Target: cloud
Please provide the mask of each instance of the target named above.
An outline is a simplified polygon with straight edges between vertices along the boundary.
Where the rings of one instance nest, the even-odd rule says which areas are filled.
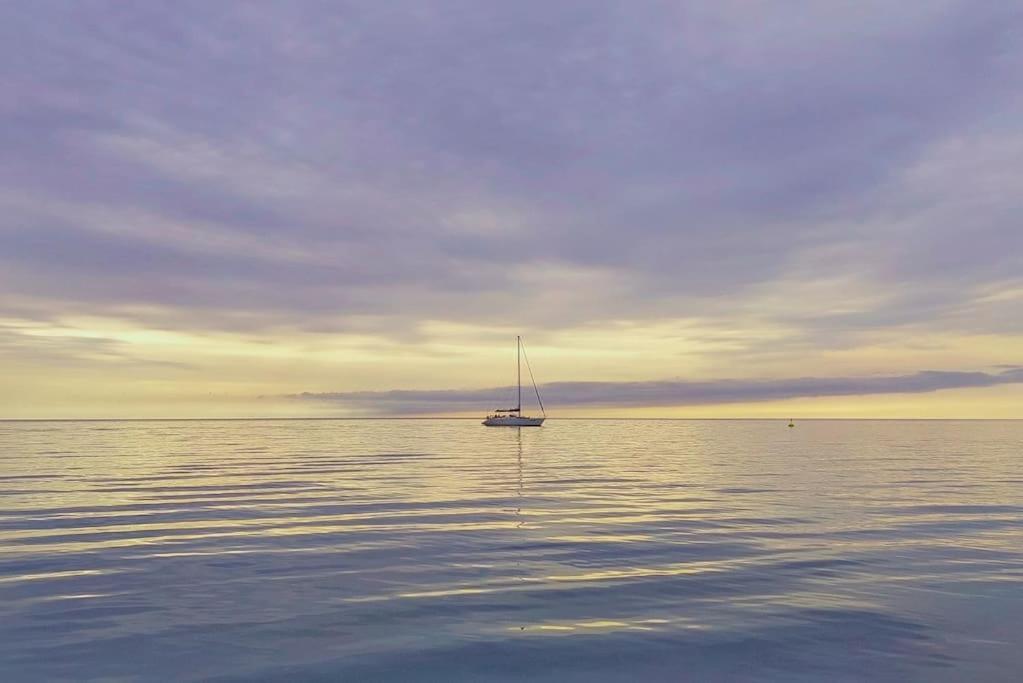
[[[998,0],[843,1],[793,9],[786,2],[488,2],[445,0],[439,2],[119,3],[96,1],[74,3],[5,3],[0,18],[0,318],[58,325],[81,315],[197,336],[237,334],[275,341],[360,332],[388,346],[459,326],[475,344],[495,328],[513,328],[544,342],[595,330],[695,326],[743,344],[703,344],[702,356],[728,356],[745,376],[751,354],[787,354],[805,368],[807,351],[869,348],[894,335],[941,342],[943,335],[1023,335],[1023,232],[1017,228],[1023,194],[1023,54],[1019,8]],[[709,385],[606,386],[628,402],[715,395]],[[61,342],[46,354],[101,359],[89,346]],[[564,390],[565,405],[604,392],[596,383]],[[13,364],[37,354],[22,340],[5,347]],[[962,352],[949,367],[979,367],[988,359]],[[605,351],[631,341],[606,335]]]
[[[35,371],[42,367],[57,368],[60,372],[76,367],[102,367],[109,372],[111,368],[116,371],[177,370],[191,369],[191,365],[179,361],[148,358],[124,342],[114,338],[76,333],[74,329],[61,329],[37,330],[0,323],[0,360],[7,359],[15,360],[23,370],[27,367]]]
[[[885,394],[915,394],[946,390],[1023,383],[1023,370],[1017,367],[994,373],[957,371],[923,371],[912,374],[874,377],[807,377],[787,379],[755,380],[725,379],[695,382],[674,380],[631,382],[558,382],[542,385],[542,394],[548,405],[562,407],[664,407],[756,402],[815,397],[858,396]],[[298,400],[338,404],[364,413],[389,414],[438,414],[475,410],[485,410],[514,395],[514,387],[465,390],[411,390],[303,393],[289,396]]]

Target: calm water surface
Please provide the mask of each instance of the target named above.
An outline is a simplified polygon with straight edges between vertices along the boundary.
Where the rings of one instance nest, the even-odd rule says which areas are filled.
[[[1019,681],[1023,662],[1023,422],[802,422],[794,429],[768,421],[550,421],[541,430],[486,429],[474,421],[0,422],[0,678],[6,681],[62,680],[585,681]]]

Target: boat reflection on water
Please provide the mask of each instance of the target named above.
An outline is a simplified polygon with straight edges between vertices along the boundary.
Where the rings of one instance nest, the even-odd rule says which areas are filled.
[[[522,431],[520,428],[516,430],[517,460],[517,489],[518,505],[515,509],[515,515],[517,519],[515,527],[520,530],[524,528],[526,523],[525,519],[522,514],[522,505],[524,494],[524,475],[522,440]],[[525,569],[522,561],[521,556],[515,559],[516,577],[521,585],[526,583]],[[519,631],[525,631],[525,625],[521,625]]]

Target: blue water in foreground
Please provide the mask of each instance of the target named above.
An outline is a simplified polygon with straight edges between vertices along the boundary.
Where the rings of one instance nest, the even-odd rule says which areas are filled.
[[[465,420],[368,421],[0,422],[0,676],[1,680],[661,681],[1019,681],[1023,669],[1023,422],[800,422],[794,430],[774,421],[550,421],[541,429],[489,429]]]

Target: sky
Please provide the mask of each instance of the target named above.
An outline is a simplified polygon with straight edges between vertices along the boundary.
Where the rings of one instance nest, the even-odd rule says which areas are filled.
[[[1021,417],[1023,406],[1023,7],[1009,0],[610,2],[599,1],[119,2],[0,2],[0,418],[477,415],[508,402],[515,376],[515,336],[521,333],[551,416],[698,417]]]

